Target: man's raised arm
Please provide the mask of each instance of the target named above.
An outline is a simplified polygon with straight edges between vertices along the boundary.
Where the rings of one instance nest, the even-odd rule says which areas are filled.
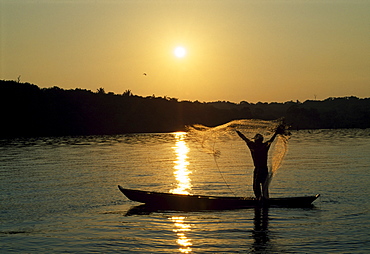
[[[278,134],[284,134],[285,130],[285,126],[282,124],[278,126],[274,134],[268,142],[268,143],[272,143]]]
[[[250,140],[243,135],[240,131],[236,130],[236,131],[240,138],[242,138],[245,142],[249,143],[247,142],[251,142],[251,140]]]

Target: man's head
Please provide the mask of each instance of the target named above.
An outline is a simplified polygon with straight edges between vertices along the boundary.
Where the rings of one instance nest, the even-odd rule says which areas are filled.
[[[263,137],[261,134],[256,134],[253,139],[255,139],[253,140],[257,143],[262,143],[264,138]]]

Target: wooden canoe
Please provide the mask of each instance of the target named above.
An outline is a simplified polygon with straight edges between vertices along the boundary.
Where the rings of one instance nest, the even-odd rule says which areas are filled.
[[[298,208],[311,207],[313,202],[321,195],[295,197],[277,198],[270,198],[268,201],[260,202],[254,198],[238,197],[207,196],[198,195],[176,194],[147,191],[128,189],[122,187],[118,185],[119,190],[130,200],[140,202],[164,210],[181,210],[185,211],[196,210],[219,210],[236,209],[257,207],[261,206],[278,207],[294,207]]]

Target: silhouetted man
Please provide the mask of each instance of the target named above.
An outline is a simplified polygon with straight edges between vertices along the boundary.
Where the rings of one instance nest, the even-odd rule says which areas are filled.
[[[252,157],[255,168],[254,170],[253,183],[253,188],[255,196],[258,200],[265,199],[269,199],[268,185],[269,181],[268,176],[268,165],[267,167],[268,153],[269,149],[272,143],[278,134],[283,134],[285,129],[284,125],[280,125],[275,132],[271,139],[266,142],[263,142],[263,136],[260,134],[256,134],[252,141],[244,136],[241,132],[237,131],[237,133],[246,143],[251,152]],[[262,191],[260,190],[262,185]]]

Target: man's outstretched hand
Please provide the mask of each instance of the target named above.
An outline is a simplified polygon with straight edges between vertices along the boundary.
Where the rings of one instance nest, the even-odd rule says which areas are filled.
[[[236,132],[239,136],[241,138],[246,142],[247,142],[251,141],[243,135],[240,131],[236,130],[235,129]]]
[[[285,134],[285,130],[286,128],[284,124],[282,124],[278,126],[276,130],[276,133],[279,134]]]
[[[245,136],[240,132],[241,131],[236,130],[235,130],[238,135],[242,138]]]

